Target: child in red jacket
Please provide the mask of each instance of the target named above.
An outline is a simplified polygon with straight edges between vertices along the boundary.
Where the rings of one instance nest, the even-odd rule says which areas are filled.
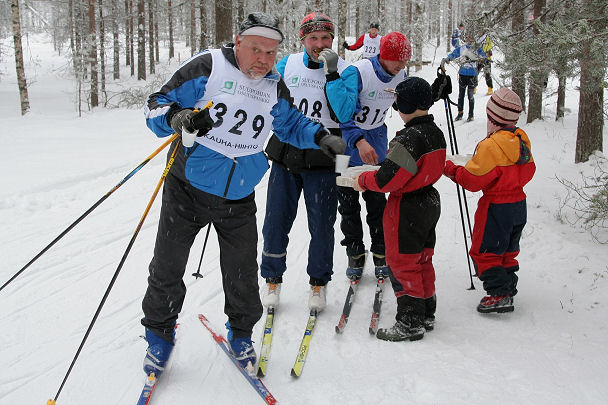
[[[471,160],[464,166],[459,166],[448,160],[445,165],[444,174],[458,184],[471,192],[482,190],[483,194],[478,203],[472,238],[472,245],[469,252],[474,262],[477,274],[487,294],[481,301],[477,308],[480,313],[499,312],[510,312],[514,310],[513,297],[517,292],[518,276],[514,273],[520,269],[516,257],[519,252],[519,241],[527,219],[526,196],[522,187],[529,182],[534,175],[535,167],[529,138],[523,130],[515,126],[522,110],[522,104],[517,94],[508,88],[501,88],[492,95],[487,105],[487,137],[478,144]]]
[[[422,339],[426,330],[433,330],[436,304],[435,291],[435,273],[432,260],[436,238],[434,231],[440,215],[440,197],[433,185],[442,175],[445,163],[446,145],[443,133],[435,124],[428,110],[433,103],[430,84],[423,79],[416,77],[408,77],[396,86],[396,101],[393,105],[405,123],[405,128],[398,132],[389,145],[388,155],[377,171],[364,172],[355,179],[354,189],[358,191],[370,190],[383,193],[390,192],[383,216],[386,262],[390,269],[389,275],[397,300],[396,322],[392,328],[378,330],[377,335],[379,339],[392,341],[417,340]]]

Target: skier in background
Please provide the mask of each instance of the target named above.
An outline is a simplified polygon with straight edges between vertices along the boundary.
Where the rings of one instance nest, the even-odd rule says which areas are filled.
[[[486,59],[480,59],[478,63],[478,72],[481,72],[483,70],[487,87],[487,95],[491,95],[493,92],[493,82],[491,74],[492,54],[492,49],[494,44],[489,35],[483,32],[479,32],[479,34],[475,42],[480,47],[487,57]],[[476,93],[477,87],[475,87],[473,92]]]
[[[461,40],[463,38],[464,32],[464,25],[463,23],[459,23],[457,27],[453,31],[451,38],[451,44],[453,48],[457,48],[462,45]]]
[[[345,40],[342,45],[346,50],[354,51],[363,47],[363,51],[362,58],[372,58],[380,53],[380,44],[382,37],[379,33],[379,24],[376,22],[372,22],[369,27],[368,33],[361,35],[353,45],[349,45]]]
[[[478,62],[487,58],[487,57],[481,48],[476,48],[471,36],[468,33],[465,37],[465,43],[457,48],[441,61],[442,69],[445,64],[455,60],[459,66],[459,78],[458,83],[459,87],[458,104],[458,114],[455,119],[455,121],[463,119],[464,101],[465,93],[467,93],[469,104],[469,110],[467,122],[474,120],[474,89],[477,85],[478,66]]]

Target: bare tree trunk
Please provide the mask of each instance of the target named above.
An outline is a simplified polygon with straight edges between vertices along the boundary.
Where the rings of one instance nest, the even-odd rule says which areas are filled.
[[[191,56],[195,54],[196,32],[195,6],[195,0],[190,0],[190,40]]]
[[[12,24],[13,28],[14,50],[17,76],[20,98],[21,114],[24,115],[29,111],[29,99],[23,59],[23,54],[21,36],[21,28],[19,8],[19,4],[18,0],[11,0]]]
[[[580,60],[581,71],[580,75],[579,108],[575,159],[575,163],[586,162],[595,150],[603,151],[603,89],[602,85],[605,72],[603,45],[596,40],[587,39],[582,42],[582,56]],[[583,4],[588,15],[605,15],[607,4],[602,4],[603,10],[598,8],[598,3],[594,3],[593,0],[583,0]],[[607,27],[605,21],[600,19],[590,22],[590,31],[599,32]]]
[[[129,0],[125,0],[125,52],[126,64],[127,66],[132,64],[132,56],[130,44],[132,33],[129,21],[130,21],[131,11]],[[133,73],[130,74],[133,75]]]
[[[120,51],[119,40],[118,12],[118,0],[112,0],[112,22],[113,44],[113,79],[116,80],[120,78],[120,66],[119,55]]]
[[[451,45],[451,36],[454,29],[453,12],[452,0],[448,0],[446,13],[448,18],[447,17],[446,34],[446,53],[450,53],[451,49],[450,47]]]
[[[149,73],[154,75],[155,71],[155,64],[154,59],[155,61],[154,48],[154,24],[153,5],[153,1],[149,0],[147,1],[148,9],[148,38],[149,60]]]
[[[100,48],[100,65],[101,87],[101,93],[103,97],[104,103],[107,98],[106,88],[105,67],[105,26],[103,16],[102,4],[103,0],[98,0],[99,14],[99,32],[100,42],[99,40]]]
[[[346,14],[348,9],[347,4],[347,0],[340,0],[338,10],[339,10],[338,23],[338,35],[337,42],[338,46],[337,46],[340,57],[345,58],[345,49],[340,45],[345,41],[346,27]]]
[[[70,47],[72,54],[72,59],[74,74],[77,75],[79,70],[78,61],[78,52],[76,47],[75,32],[75,26],[74,21],[75,21],[73,0],[68,0],[68,14],[70,37]]]
[[[160,59],[159,40],[159,32],[158,17],[159,19],[158,12],[158,0],[154,0],[154,6],[153,10],[154,18],[154,36],[155,58],[155,63],[159,63]]]
[[[557,121],[564,117],[565,108],[566,88],[566,76],[558,72],[558,83],[557,98],[557,102],[556,121]]]
[[[172,59],[174,56],[174,52],[173,23],[173,17],[172,0],[168,0],[167,3],[168,20],[169,40],[169,59]]]
[[[200,50],[207,49],[207,23],[206,4],[206,0],[200,0],[199,8],[200,30]]]
[[[78,101],[77,106],[79,117],[82,115],[82,96],[84,80],[87,76],[88,66],[86,59],[86,30],[88,29],[87,22],[87,16],[85,12],[86,0],[76,0],[73,2],[74,20],[74,29],[75,51],[76,52],[74,56],[76,69],[74,73],[77,81],[78,93],[77,99]]]
[[[229,42],[232,40],[233,33],[232,30],[232,0],[216,0],[215,4],[216,18],[216,28],[215,32],[216,36],[216,44],[219,46]]]
[[[144,0],[138,0],[137,5],[137,23],[138,27],[137,30],[137,41],[138,69],[137,76],[138,80],[145,80],[146,78],[145,53],[146,53],[145,46],[145,5]]]
[[[90,81],[90,103],[91,107],[97,107],[99,104],[99,89],[98,76],[96,36],[95,2],[95,0],[89,0],[89,7],[88,11],[89,19],[89,30],[88,41],[90,69],[91,70]]]
[[[356,1],[355,18],[355,35],[353,36],[357,37],[357,36],[360,31],[361,21],[360,4],[360,0],[354,0]]]
[[[237,28],[244,19],[245,15],[244,14],[244,0],[236,0],[237,6]]]
[[[134,40],[134,21],[133,4],[133,0],[129,0],[129,33],[130,31],[129,45],[131,58],[130,71],[130,75],[133,76],[135,75],[135,63]],[[144,71],[145,73],[145,68]]]
[[[525,79],[526,68],[520,64],[517,64],[518,68],[513,69],[512,76],[512,89],[521,99],[523,110],[526,111],[526,77]],[[525,4],[524,0],[513,0],[511,5],[512,9],[512,31],[515,33],[522,33],[524,30],[524,12]],[[513,40],[517,42],[517,39]]]
[[[415,67],[416,72],[422,70],[422,53],[424,41],[423,34],[423,21],[424,5],[421,0],[413,0],[413,5],[414,31],[414,44],[415,56],[414,58],[416,62]]]
[[[545,53],[543,49],[537,49],[535,53],[535,59],[537,59],[537,65],[532,67],[530,70],[529,95],[529,102],[527,118],[527,124],[537,119],[542,119],[542,99],[545,82],[547,75],[542,64],[544,61],[544,55]],[[544,22],[544,17],[543,12],[546,5],[546,0],[534,0],[534,16]],[[539,30],[535,24],[533,31],[535,36],[539,34]]]

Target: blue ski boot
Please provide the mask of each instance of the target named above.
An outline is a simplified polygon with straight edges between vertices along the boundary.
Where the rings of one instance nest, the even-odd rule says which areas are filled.
[[[373,252],[373,258],[375,269],[375,275],[377,279],[385,279],[389,278],[389,267],[387,266],[385,256]]]
[[[362,276],[363,269],[365,264],[365,253],[361,254],[352,256],[348,256],[348,266],[346,270],[346,275],[349,279],[354,281],[359,280]]]
[[[242,368],[246,370],[249,374],[254,375],[255,373],[254,366],[256,363],[257,357],[253,345],[253,343],[250,337],[235,337],[228,321],[225,325],[228,331],[227,339],[229,343],[230,349],[234,357]]]
[[[154,373],[156,378],[160,377],[164,370],[174,346],[172,342],[167,341],[150,330],[146,328],[145,333],[145,338],[148,343],[148,346],[143,364],[143,369],[147,376]]]

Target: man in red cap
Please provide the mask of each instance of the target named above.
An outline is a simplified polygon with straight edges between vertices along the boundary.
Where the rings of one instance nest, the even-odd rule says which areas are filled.
[[[535,172],[535,164],[531,152],[530,140],[525,132],[516,125],[523,106],[518,94],[507,88],[502,88],[492,94],[487,104],[487,137],[478,144],[471,160],[464,166],[456,165],[451,161],[446,161],[444,174],[462,187],[473,192],[482,190],[484,195],[479,199],[475,217],[470,255],[474,262],[477,274],[487,294],[477,307],[479,313],[500,312],[510,312],[514,310],[513,297],[517,292],[518,276],[514,273],[519,270],[519,264],[516,258],[519,252],[519,241],[527,219],[526,195],[522,187],[531,180]]]
[[[343,43],[343,47],[348,50],[354,51],[363,47],[363,51],[362,58],[371,58],[379,54],[380,50],[382,36],[379,33],[379,24],[376,22],[371,22],[368,33],[361,35],[353,45],[349,45],[345,40]]]
[[[306,206],[310,236],[307,270],[310,285],[309,310],[321,312],[326,306],[326,286],[333,273],[334,228],[337,212],[336,174],[334,161],[316,150],[298,148],[283,142],[272,136],[265,151],[273,162],[268,184],[266,214],[263,229],[264,243],[261,266],[261,275],[267,280],[267,288],[261,303],[268,307],[278,306],[282,276],[286,269],[287,248],[290,230],[297,214],[299,198],[303,191]],[[305,51],[287,56],[277,63],[276,68],[289,87],[294,104],[308,117],[320,123],[341,140],[340,123],[346,122],[352,118],[357,99],[357,79],[355,73],[346,74],[342,71],[348,66],[331,48],[334,35],[334,23],[325,15],[314,11],[303,18],[300,28],[300,38]]]
[[[395,88],[406,76],[404,69],[411,55],[411,46],[409,40],[401,32],[391,32],[382,38],[378,55],[368,59],[362,59],[349,66],[345,71],[354,70],[358,79],[358,104],[353,119],[341,125],[342,135],[347,144],[345,154],[350,155],[350,166],[374,165],[381,164],[386,157],[388,145],[387,128],[384,122],[387,111],[394,102],[394,94],[385,90]],[[342,217],[340,226],[345,238],[340,242],[345,247],[348,258],[347,277],[353,281],[361,278],[365,262],[365,249],[359,199],[360,193],[349,187],[338,186],[339,211]],[[385,247],[382,222],[382,217],[386,201],[384,193],[368,190],[361,193],[366,205],[367,214],[366,218],[369,228],[371,243],[370,249],[375,267],[375,275],[379,280],[388,277],[388,270],[385,259]]]

